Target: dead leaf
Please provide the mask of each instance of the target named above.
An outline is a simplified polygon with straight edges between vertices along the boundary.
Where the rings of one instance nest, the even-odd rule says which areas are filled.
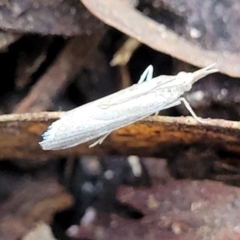
[[[1,204],[0,209],[1,213],[0,220],[0,238],[3,239],[13,240],[18,239],[27,234],[32,227],[39,221],[43,221],[50,224],[52,222],[53,218],[56,213],[64,210],[72,206],[73,199],[57,181],[57,180],[52,177],[48,177],[44,179],[31,177],[26,175],[17,178],[16,182],[9,185],[9,189],[10,193],[8,197],[4,200],[1,199]],[[15,176],[8,173],[11,178]],[[44,176],[44,172],[40,175]]]
[[[150,117],[144,120],[120,129],[112,133],[103,143],[103,144],[93,148],[89,148],[89,143],[80,145],[76,147],[64,150],[56,151],[43,151],[38,143],[41,139],[41,134],[46,130],[50,123],[62,116],[65,112],[43,112],[39,113],[13,114],[0,116],[0,145],[2,158],[35,159],[38,161],[44,160],[59,156],[76,155],[119,155],[129,155],[133,154],[143,156],[169,156],[169,149],[174,149],[178,146],[190,146],[195,144],[223,150],[235,154],[240,154],[240,149],[239,145],[240,137],[240,123],[238,122],[214,119],[204,119],[205,124],[199,124],[191,117],[166,117],[162,116]]]
[[[33,112],[39,112],[44,110],[50,108],[53,102],[63,91],[70,83],[74,79],[71,77],[76,74],[88,59],[93,53],[102,37],[102,35],[93,35],[89,36],[85,35],[86,36],[80,36],[70,39],[67,45],[51,67],[48,70],[34,86],[31,90],[29,94],[19,103],[14,112],[16,113]],[[83,46],[85,47],[78,47]]]
[[[0,8],[0,28],[7,30],[12,30],[16,32],[23,33],[39,33],[45,35],[53,34],[69,36],[79,35],[89,33],[89,31],[94,32],[98,32],[104,30],[104,24],[90,14],[78,0],[64,1],[60,1],[56,0],[46,1],[46,0],[38,2],[31,0],[24,0],[20,1],[16,0],[12,0],[10,5],[2,5]]]
[[[2,52],[6,51],[7,47],[11,44],[19,39],[19,38],[23,35],[14,33],[8,32],[0,31],[0,52]]]
[[[33,229],[21,239],[24,240],[40,240],[38,239],[45,240],[56,240],[52,233],[51,228],[49,226],[42,222],[41,222],[39,223],[38,223],[34,229]]]
[[[225,51],[218,52],[204,49],[204,48],[191,43],[167,28],[167,27],[152,20],[122,1],[100,0],[80,0],[88,9],[91,13],[107,24],[132,37],[152,48],[156,50],[170,55],[176,58],[197,66],[202,67],[215,63],[222,73],[224,73],[234,77],[240,77],[239,58],[239,54]]]

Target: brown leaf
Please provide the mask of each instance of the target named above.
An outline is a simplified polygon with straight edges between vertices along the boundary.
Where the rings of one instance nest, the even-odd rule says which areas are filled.
[[[33,87],[28,95],[19,103],[14,112],[16,113],[33,112],[39,112],[50,108],[52,102],[56,99],[58,95],[62,93],[64,89],[68,86],[73,79],[72,77],[76,74],[88,59],[93,53],[102,37],[102,35],[94,35],[89,36],[80,36],[71,38],[67,44],[67,45],[61,53],[53,64],[48,70]],[[78,47],[83,46],[85,47]]]
[[[107,215],[99,211],[95,220],[88,226],[91,230],[91,239],[107,239],[115,240],[124,239],[128,240],[147,239],[155,240],[159,239],[166,240],[188,240],[192,239],[197,240],[207,239],[220,240],[226,239],[239,240],[239,223],[240,217],[238,213],[240,202],[240,189],[212,181],[193,181],[187,180],[181,181],[171,180],[165,184],[159,184],[147,189],[142,188],[136,189],[132,187],[121,187],[118,192],[118,199],[130,208],[137,209],[143,213],[143,217],[139,219],[124,219],[115,214]],[[80,226],[79,228],[82,234],[84,230],[89,230],[84,226]]]
[[[93,148],[89,148],[89,143],[80,145],[76,147],[64,150],[56,151],[43,151],[38,143],[41,139],[41,135],[47,128],[51,122],[62,116],[64,112],[43,112],[39,113],[33,113],[5,115],[0,116],[0,138],[1,158],[36,159],[36,161],[43,160],[58,156],[75,155],[101,155],[114,154],[127,155],[134,154],[142,156],[169,156],[177,146],[189,146],[196,144],[222,150],[236,154],[240,154],[239,140],[240,142],[240,123],[232,121],[204,119],[205,124],[199,124],[191,117],[169,117],[159,116],[146,118],[146,119],[115,131],[103,142],[103,144]]]
[[[180,239],[184,240],[192,239],[196,240],[209,239],[213,239],[217,240],[224,239],[239,239],[239,216],[238,211],[240,203],[240,192],[239,188],[227,186],[221,183],[210,181],[191,181],[187,180],[181,181],[172,180],[166,184],[153,187],[149,189],[134,189],[131,187],[124,187],[119,190],[119,199],[143,212],[144,216],[141,220],[129,221],[120,218],[116,216],[111,216],[111,221],[108,228],[104,229],[105,239],[159,239]]]
[[[21,34],[12,33],[8,32],[0,31],[0,52],[5,51],[6,51],[7,47],[14,42],[18,40],[21,36]]]
[[[0,220],[0,238],[3,239],[12,240],[19,239],[23,236],[39,221],[43,221],[47,223],[51,223],[55,214],[68,208],[72,205],[73,200],[71,196],[65,191],[63,187],[58,184],[56,180],[52,177],[45,177],[43,181],[44,173],[42,173],[42,179],[32,178],[28,177],[27,175],[22,177],[18,177],[16,182],[9,185],[10,196],[3,201],[1,198],[1,204],[0,209],[1,213]],[[9,176],[14,177],[14,174],[10,175],[8,172]],[[8,179],[6,175],[4,179]]]
[[[91,13],[107,24],[132,37],[152,48],[156,50],[170,55],[184,61],[201,67],[216,63],[221,72],[236,77],[240,77],[239,58],[239,54],[232,53],[207,50],[188,41],[170,30],[164,25],[156,22],[145,16],[122,1],[102,0],[81,0]]]
[[[35,240],[39,239],[44,240],[56,240],[53,235],[50,227],[42,222],[41,222],[37,224],[35,228],[23,237],[22,240]]]
[[[91,32],[102,31],[105,25],[99,21],[86,10],[82,4],[80,4],[78,0],[63,1],[53,0],[48,1],[44,0],[45,1],[24,0],[20,1],[16,0],[12,0],[9,5],[2,5],[0,8],[0,13],[1,19],[0,24],[0,28],[8,30],[13,30],[17,32],[26,33],[38,33],[46,35],[50,34],[54,34],[70,36],[84,34]]]

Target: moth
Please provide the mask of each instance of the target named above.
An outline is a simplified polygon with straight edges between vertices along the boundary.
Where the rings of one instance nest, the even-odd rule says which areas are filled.
[[[106,137],[113,131],[143,119],[152,114],[160,111],[183,103],[192,115],[197,121],[202,122],[196,115],[186,99],[182,97],[183,93],[190,90],[193,84],[200,79],[208,75],[219,71],[214,64],[196,71],[192,73],[185,72],[181,72],[174,76],[169,76],[163,75],[153,78],[153,68],[151,64],[141,76],[139,82],[127,88],[102,98],[73,109],[67,112],[58,120],[52,123],[47,130],[42,136],[43,140],[39,143],[43,150],[56,150],[70,148],[97,138],[99,139],[88,147],[92,147],[103,142]]]

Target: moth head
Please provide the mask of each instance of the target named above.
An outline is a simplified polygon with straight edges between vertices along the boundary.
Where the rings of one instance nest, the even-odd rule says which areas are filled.
[[[186,91],[190,90],[193,83],[193,79],[194,79],[193,73],[181,72],[180,71],[177,75],[178,81],[178,83],[182,85],[183,86],[185,86],[186,90],[184,91]]]
[[[181,82],[181,84],[190,85],[191,85],[199,80],[204,77],[208,75],[219,71],[215,66],[215,64],[212,64],[207,67],[200,69],[192,73],[182,72],[181,72],[177,75]],[[191,86],[188,87],[191,88]]]

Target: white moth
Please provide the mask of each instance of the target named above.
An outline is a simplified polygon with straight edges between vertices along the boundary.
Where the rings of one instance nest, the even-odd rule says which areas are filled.
[[[219,71],[214,64],[191,73],[181,72],[175,76],[166,76],[164,75],[152,78],[153,68],[151,65],[144,71],[138,83],[127,88],[110,95],[86,104],[69,111],[61,118],[51,124],[46,132],[42,135],[43,141],[39,143],[44,150],[54,150],[70,148],[97,138],[99,139],[89,147],[101,144],[106,137],[113,131],[142,119],[152,114],[171,107],[179,105],[182,101],[194,118],[202,122],[196,115],[185,98],[180,96],[186,91],[189,91],[195,82],[209,74],[214,73]]]

